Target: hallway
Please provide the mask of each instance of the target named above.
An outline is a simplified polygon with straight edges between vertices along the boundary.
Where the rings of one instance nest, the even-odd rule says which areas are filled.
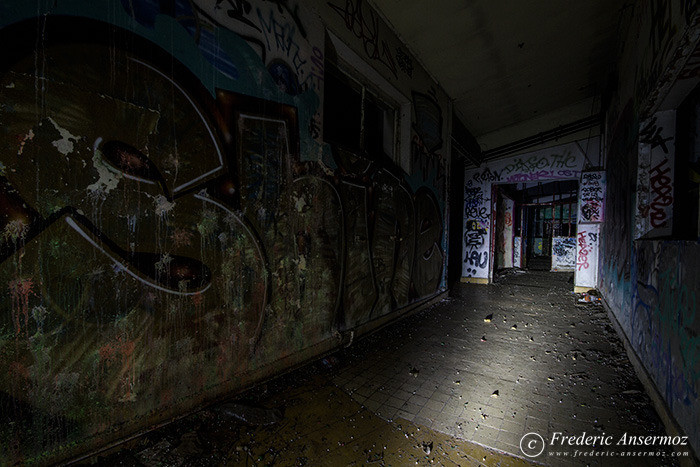
[[[621,436],[664,435],[664,430],[601,304],[579,303],[570,291],[569,274],[514,270],[491,286],[461,285],[452,298],[386,328],[344,350],[244,394],[239,401],[250,406],[227,412],[227,404],[211,407],[129,443],[126,448],[98,461],[124,465],[188,465],[197,464],[264,465],[361,465],[369,461],[382,465],[430,464],[451,465],[526,465],[519,443],[524,434],[534,432],[550,440],[553,433]],[[549,448],[535,461],[549,465],[602,465],[600,458],[546,459],[556,449]],[[663,451],[664,459],[614,459],[616,465],[674,465],[671,451]],[[256,406],[280,410],[276,413],[250,408]],[[574,448],[566,446],[558,450],[573,455]],[[645,447],[635,445],[628,450],[644,451]],[[236,422],[236,418],[248,418],[249,424]]]
[[[531,2],[382,0],[6,0],[0,6],[0,116],[0,375],[0,466],[97,461],[96,455],[137,465],[414,463],[516,465],[532,460],[546,464],[618,464],[625,452],[631,463],[655,465],[669,443],[700,454],[700,2],[604,0]]]

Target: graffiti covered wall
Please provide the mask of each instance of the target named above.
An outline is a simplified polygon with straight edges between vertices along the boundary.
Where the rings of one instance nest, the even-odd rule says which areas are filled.
[[[517,268],[522,268],[522,238],[519,236],[513,238],[513,266]]]
[[[662,1],[638,4],[629,12],[631,26],[620,57],[618,90],[608,111],[607,146],[607,188],[604,223],[600,232],[601,256],[598,286],[636,353],[663,399],[669,411],[689,438],[696,453],[700,451],[700,361],[700,320],[697,316],[697,298],[700,270],[698,243],[694,240],[668,238],[671,233],[673,195],[674,112],[655,112],[664,97],[684,80],[698,77],[696,61],[685,61],[696,47],[690,38],[698,38],[698,14],[696,2]],[[663,240],[643,239],[660,235],[668,237]]]
[[[490,262],[495,259],[489,257],[491,249],[490,241],[492,213],[491,191],[494,184],[579,179],[586,163],[586,156],[581,147],[598,148],[598,143],[596,137],[587,142],[574,142],[498,160],[490,161],[475,169],[469,169],[465,173],[464,222],[464,256],[463,279],[468,280],[476,279],[481,281],[490,279]]]
[[[581,179],[579,187],[579,204],[578,223],[599,223],[604,221],[604,207],[606,188],[606,176],[604,171],[589,171],[581,174]]]
[[[658,112],[652,117],[642,122],[640,127],[637,172],[637,211],[635,217],[635,238],[651,235],[655,237],[672,235],[674,190],[673,183],[675,168],[675,135],[676,125],[675,110],[667,110],[662,112]]]
[[[576,264],[576,239],[572,237],[552,237],[552,257],[551,271],[574,271]]]
[[[599,265],[600,224],[579,224],[575,241],[575,284],[578,287],[591,288],[596,288],[598,277]]]
[[[450,141],[442,116],[449,111],[444,93],[420,77],[405,76],[396,86],[409,97],[412,90],[431,98],[414,97],[413,133],[418,148],[410,174],[393,162],[347,153],[323,144],[324,19],[298,2],[264,0],[172,2],[150,0],[89,2],[77,0],[68,2],[4,2],[0,8],[0,34],[3,40],[0,80],[0,277],[3,285],[0,330],[0,406],[9,423],[0,425],[0,458],[13,462],[49,461],[88,450],[235,391],[339,345],[342,333],[435,295],[442,289],[446,251],[444,141]]]

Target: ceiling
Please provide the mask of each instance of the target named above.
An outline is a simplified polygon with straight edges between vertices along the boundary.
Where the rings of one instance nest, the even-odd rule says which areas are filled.
[[[456,113],[485,150],[542,132],[589,116],[599,111],[600,96],[615,62],[620,18],[626,0],[549,0],[527,1],[473,0],[374,0],[373,4],[418,59],[454,101]]]

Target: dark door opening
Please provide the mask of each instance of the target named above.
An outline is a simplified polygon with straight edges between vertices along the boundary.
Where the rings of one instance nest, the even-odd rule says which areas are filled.
[[[575,244],[578,198],[578,180],[565,180],[563,181],[539,182],[497,185],[494,194],[496,198],[495,233],[495,269],[512,268],[524,268],[536,270],[573,271],[575,264]]]

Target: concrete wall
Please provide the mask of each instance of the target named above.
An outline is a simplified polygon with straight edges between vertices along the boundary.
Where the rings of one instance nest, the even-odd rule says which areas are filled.
[[[671,110],[681,101],[683,94],[698,84],[697,61],[688,60],[696,46],[699,34],[697,4],[693,2],[637,2],[626,18],[629,28],[619,59],[619,79],[616,93],[607,112],[607,191],[604,222],[601,232],[601,259],[599,287],[623,329],[634,350],[654,382],[671,414],[690,438],[696,452],[700,452],[700,319],[697,314],[697,294],[700,281],[699,246],[697,240],[655,239],[635,239],[657,228],[665,235],[669,235],[667,202],[673,203],[673,193],[666,191],[659,201],[650,190],[649,178],[656,176],[655,187],[660,187],[662,172],[649,165],[663,144],[672,149],[674,128],[650,130],[648,125],[657,110]]]
[[[163,2],[155,0],[30,2],[17,0],[0,5],[1,64],[0,83],[0,270],[2,316],[0,326],[0,400],[0,457],[8,462],[54,461],[114,440],[242,388],[342,344],[341,333],[358,328],[369,329],[381,319],[420,303],[445,288],[447,158],[449,151],[450,101],[363,0],[343,2],[303,2],[262,0]],[[342,151],[323,143],[323,109],[327,30],[340,40],[332,52],[367,73],[366,82],[392,94],[402,107],[400,147],[394,160]]]

